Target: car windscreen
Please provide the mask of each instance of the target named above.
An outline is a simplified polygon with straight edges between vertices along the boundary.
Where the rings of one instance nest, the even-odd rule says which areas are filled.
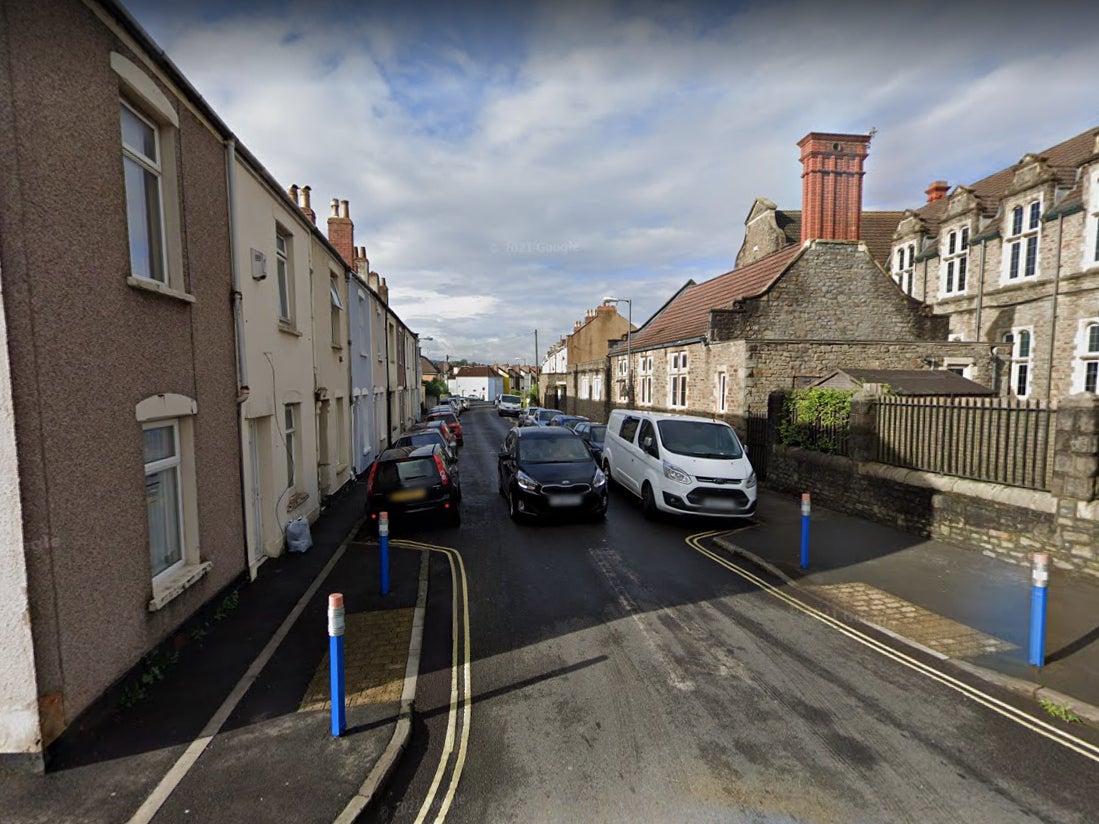
[[[500,397],[500,402],[508,403],[519,404],[521,400],[519,396],[506,394]]]
[[[658,422],[660,439],[665,449],[673,453],[691,457],[719,459],[737,459],[743,457],[743,449],[734,431],[727,425],[702,421],[664,420]]]
[[[426,479],[431,480],[439,479],[438,468],[433,457],[428,457],[409,460],[383,463],[379,466],[375,479],[375,486],[380,489],[387,489],[401,486],[407,482]]]
[[[580,438],[572,436],[566,437],[540,438],[530,438],[520,439],[518,457],[522,462],[531,463],[545,463],[558,462],[591,461],[591,455]]]
[[[547,409],[540,409],[537,416],[538,420],[547,422],[551,420],[552,418],[562,414],[559,410]]]
[[[413,434],[402,436],[395,444],[395,446],[423,445],[441,442],[441,436],[436,429],[429,432],[426,431],[421,434]]]
[[[447,422],[448,423],[456,423],[458,418],[451,412],[447,413],[441,412],[435,412],[429,414],[427,418],[428,421],[438,420]]]

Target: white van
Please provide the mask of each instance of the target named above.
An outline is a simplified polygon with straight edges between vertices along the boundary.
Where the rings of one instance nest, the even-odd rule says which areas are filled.
[[[602,456],[604,473],[611,479],[640,498],[645,516],[652,519],[659,512],[744,518],[754,514],[757,501],[757,480],[745,449],[732,427],[722,421],[699,417],[633,410],[613,410],[609,417]]]

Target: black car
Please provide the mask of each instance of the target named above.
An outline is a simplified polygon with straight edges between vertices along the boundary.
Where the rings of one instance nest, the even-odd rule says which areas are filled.
[[[607,426],[603,424],[588,422],[582,422],[574,425],[573,430],[587,445],[597,463],[602,465],[602,454],[605,435]]]
[[[519,520],[524,516],[540,516],[570,513],[586,514],[601,519],[607,513],[608,501],[606,478],[582,440],[572,432],[562,427],[524,427],[510,430],[498,455],[498,480],[500,494],[507,500],[512,520]]]
[[[382,453],[372,465],[368,475],[366,495],[366,511],[372,530],[377,531],[378,515],[382,512],[387,512],[391,523],[422,514],[435,514],[443,516],[453,525],[459,525],[461,492],[457,476],[450,471],[445,450],[440,443],[413,445],[390,448]]]
[[[410,430],[403,433],[392,443],[392,447],[415,446],[439,443],[444,447],[449,464],[456,473],[458,457],[456,441],[450,440],[443,434],[445,428],[441,426],[434,428],[425,428]]]

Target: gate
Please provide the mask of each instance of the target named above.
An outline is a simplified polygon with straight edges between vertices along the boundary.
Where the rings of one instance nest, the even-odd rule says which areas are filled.
[[[767,481],[767,469],[774,440],[773,433],[767,413],[749,411],[746,419],[748,455],[760,483]]]

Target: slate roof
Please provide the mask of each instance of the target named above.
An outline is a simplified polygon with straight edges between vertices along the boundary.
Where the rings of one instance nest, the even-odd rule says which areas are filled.
[[[813,384],[817,387],[851,388],[870,383],[888,385],[897,395],[912,396],[992,396],[996,394],[993,390],[953,372],[945,370],[880,370],[851,368],[839,370]]]
[[[681,340],[700,337],[709,330],[709,311],[714,308],[727,308],[735,301],[763,294],[791,264],[803,249],[800,245],[792,245],[746,266],[730,271],[699,284],[685,286],[676,299],[669,303],[632,336],[631,347],[635,350]],[[624,343],[614,346],[615,351],[624,348]]]

